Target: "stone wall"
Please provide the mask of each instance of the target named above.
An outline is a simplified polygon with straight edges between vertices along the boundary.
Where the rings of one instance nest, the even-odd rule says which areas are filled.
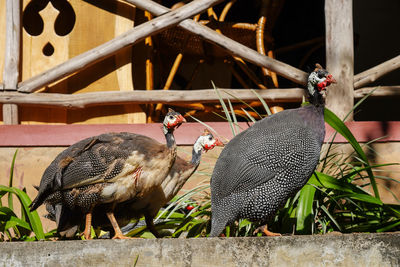
[[[235,238],[209,238],[187,239],[150,239],[110,240],[39,242],[22,242],[0,243],[0,266],[78,266],[147,266],[171,266],[175,267],[186,266],[236,266],[240,267],[251,266],[294,266],[298,267],[319,266],[351,267],[356,266],[377,266],[381,267],[400,266],[400,233],[393,233],[389,234],[360,234],[269,237]]]

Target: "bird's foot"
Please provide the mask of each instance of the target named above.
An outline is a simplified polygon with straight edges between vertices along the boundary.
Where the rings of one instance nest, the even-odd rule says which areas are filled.
[[[261,232],[267,236],[283,236],[279,233],[275,233],[268,230],[266,225],[262,226],[261,226],[255,230],[253,234],[256,234],[261,231]]]
[[[125,236],[122,234],[116,234],[111,238],[114,239],[134,239],[134,237],[129,237]]]
[[[90,232],[89,233],[89,234],[84,233],[83,235],[86,241],[87,240],[91,240],[92,238]]]

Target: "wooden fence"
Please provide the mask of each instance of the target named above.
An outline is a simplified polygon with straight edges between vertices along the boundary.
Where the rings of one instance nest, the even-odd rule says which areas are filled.
[[[213,90],[191,91],[178,90],[164,91],[133,91],[117,92],[113,91],[75,94],[59,94],[40,92],[36,92],[48,85],[64,78],[116,53],[128,46],[138,43],[146,38],[176,25],[184,30],[195,34],[207,41],[223,49],[230,54],[241,58],[248,62],[267,69],[302,86],[306,84],[306,73],[296,68],[262,54],[235,41],[195,21],[190,18],[223,1],[221,0],[196,0],[176,9],[172,10],[149,0],[122,0],[159,17],[139,25],[109,41],[72,58],[35,76],[19,82],[20,78],[19,68],[21,55],[21,16],[22,12],[20,1],[6,0],[6,27],[5,50],[3,80],[0,84],[0,101],[3,105],[3,124],[18,124],[18,106],[48,107],[76,109],[92,106],[118,104],[178,103],[213,102],[219,102]],[[327,99],[327,106],[339,116],[343,118],[353,106],[354,98],[359,98],[370,92],[372,88],[364,87],[382,76],[400,67],[400,55],[361,73],[354,75],[353,70],[353,33],[352,0],[325,0],[326,44],[326,56],[327,68],[334,76],[339,83],[331,86],[341,89],[336,91],[333,87]],[[257,91],[265,100],[273,102],[282,102],[299,101],[304,94],[300,88],[289,88],[287,89],[261,90]],[[250,90],[226,90],[230,93],[225,96],[237,101],[230,94],[234,95],[243,100],[249,101],[258,99]],[[385,96],[400,95],[400,86],[386,86],[374,91],[373,96]]]

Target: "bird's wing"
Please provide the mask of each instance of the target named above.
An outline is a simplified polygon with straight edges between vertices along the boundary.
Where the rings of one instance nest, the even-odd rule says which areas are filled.
[[[85,148],[62,170],[62,189],[66,189],[76,187],[92,184],[112,181],[126,166],[129,157],[129,167],[132,171],[142,166],[149,156],[156,154],[166,148],[154,140],[145,136],[125,133],[118,134],[106,134],[98,136],[97,138],[89,148]]]
[[[258,124],[250,128],[238,135],[227,144],[219,157],[214,170],[211,183],[211,187],[218,198],[222,198],[232,193],[239,192],[243,192],[262,184],[273,178],[277,175],[288,170],[292,170],[301,169],[308,162],[302,162],[309,160],[308,155],[315,157],[314,147],[318,146],[313,140],[312,135],[312,131],[298,123],[296,119],[289,123],[279,123],[272,120],[266,128],[264,124]],[[295,161],[297,165],[293,165]],[[318,152],[317,158],[319,154],[319,148]]]

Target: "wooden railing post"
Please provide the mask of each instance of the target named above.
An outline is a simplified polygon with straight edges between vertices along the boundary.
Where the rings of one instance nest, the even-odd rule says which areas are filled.
[[[354,68],[353,24],[352,7],[353,0],[325,0],[326,43],[326,58],[327,70],[333,75],[337,82],[328,89],[327,96],[327,107],[333,111],[338,117],[342,119],[347,115],[354,105],[354,88],[353,84]],[[347,118],[352,120],[352,114]]]
[[[4,72],[3,73],[4,89],[13,91],[17,90],[19,75],[20,47],[20,35],[21,31],[20,24],[20,0],[6,0],[6,33],[5,56]],[[18,106],[14,104],[3,104],[3,124],[18,124]]]

